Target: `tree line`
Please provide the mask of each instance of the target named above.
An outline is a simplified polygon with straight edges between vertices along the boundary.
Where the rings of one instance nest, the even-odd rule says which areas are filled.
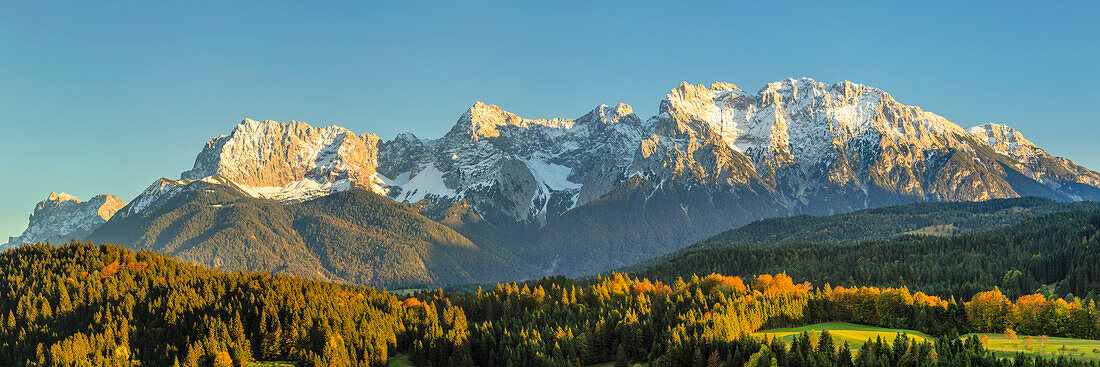
[[[979,294],[965,302],[942,298],[902,288],[812,286],[808,283],[798,283],[785,274],[764,274],[749,279],[713,274],[676,280],[670,284],[613,273],[580,286],[574,279],[556,277],[525,284],[502,284],[493,289],[461,294],[426,292],[409,299],[435,308],[445,320],[444,310],[459,312],[467,324],[455,329],[443,328],[438,334],[453,333],[440,356],[431,348],[412,350],[412,358],[418,365],[541,366],[582,366],[611,362],[621,365],[646,361],[651,366],[741,366],[751,361],[775,361],[780,366],[851,365],[840,362],[851,360],[854,365],[995,365],[999,362],[982,346],[980,339],[962,340],[959,335],[975,332],[1002,332],[1014,328],[1038,335],[1096,338],[1100,329],[1100,313],[1093,302],[1082,304],[1080,300],[1049,299],[1039,294],[1024,296],[1013,302],[996,289]],[[893,341],[871,341],[859,351],[825,340],[796,340],[789,346],[780,340],[760,341],[751,336],[762,329],[810,324],[827,321],[841,321],[877,326],[918,330],[940,337],[935,343],[915,342],[903,336]],[[1012,362],[1030,366],[1047,362],[1021,355]],[[808,352],[803,346],[826,343],[830,352]],[[1035,323],[1036,314],[1049,321]]]
[[[467,293],[428,291],[401,297],[375,289],[265,274],[217,271],[183,263],[153,252],[135,252],[117,246],[75,242],[64,246],[32,245],[0,253],[0,366],[240,366],[255,360],[295,360],[306,366],[383,366],[392,355],[404,353],[418,366],[583,366],[609,362],[620,365],[647,361],[651,366],[799,366],[962,365],[1085,366],[1088,362],[1022,357],[1000,360],[975,340],[957,338],[971,331],[1037,333],[1054,336],[1097,337],[1100,319],[1095,304],[1034,294],[1011,299],[995,288],[963,302],[899,288],[813,286],[782,273],[741,278],[716,274],[661,281],[614,273],[583,283],[561,276],[525,283],[511,283]],[[835,320],[921,331],[941,337],[933,343],[917,342],[900,335],[892,341],[872,340],[857,351],[826,336],[800,336],[788,345],[779,339],[760,340],[751,336],[757,330]]]

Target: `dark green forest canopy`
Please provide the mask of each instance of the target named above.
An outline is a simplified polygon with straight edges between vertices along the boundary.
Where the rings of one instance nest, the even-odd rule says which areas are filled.
[[[946,237],[906,235],[891,239],[865,241],[857,244],[790,244],[764,247],[744,246],[698,249],[684,252],[658,264],[632,271],[636,276],[667,281],[696,274],[718,273],[744,276],[758,274],[783,272],[815,284],[901,286],[931,294],[968,298],[978,292],[998,287],[1012,297],[1040,291],[1049,295],[1074,295],[1094,300],[1100,293],[1100,241],[1097,237],[1100,226],[1100,210],[1083,210],[1057,213],[1029,220],[1004,229]]]
[[[885,239],[908,233],[934,233],[942,235],[950,235],[999,229],[1033,218],[1064,211],[1100,209],[1100,203],[1090,201],[1062,202],[1040,197],[998,199],[976,202],[928,202],[897,205],[824,216],[804,215],[763,219],[729,230],[686,247],[671,254],[655,258],[627,268],[632,270],[656,264],[672,258],[679,254],[699,249],[738,246],[775,246],[787,244],[801,245],[819,243],[855,244],[865,240]]]

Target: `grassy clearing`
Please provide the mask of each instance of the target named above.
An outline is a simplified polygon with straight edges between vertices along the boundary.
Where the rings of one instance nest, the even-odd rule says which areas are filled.
[[[414,365],[407,356],[399,354],[392,357],[387,360],[386,367],[410,367]]]
[[[1091,361],[1100,361],[1100,340],[1051,337],[1045,344],[1040,344],[1035,336],[1031,342],[1024,342],[1025,336],[1019,336],[1017,341],[1011,342],[1001,334],[970,334],[962,337],[966,338],[971,335],[984,336],[986,340],[986,348],[992,351],[999,357],[1010,358],[1019,352],[1048,357],[1064,356]],[[755,337],[766,339],[778,337],[789,343],[802,332],[809,332],[815,336],[824,330],[828,330],[837,344],[847,341],[853,350],[861,348],[866,340],[880,337],[891,343],[898,333],[908,334],[914,341],[934,341],[934,338],[918,331],[902,329],[892,329],[838,322],[828,322],[792,328],[766,330],[755,333]]]
[[[971,334],[986,338],[986,348],[993,351],[1000,357],[1012,357],[1018,352],[1049,357],[1064,356],[1093,361],[1100,361],[1100,340],[1095,340],[1052,337],[1045,343],[1039,343],[1037,337],[1033,337],[1033,341],[1025,342],[1025,336],[1019,336],[1016,341],[1011,342],[1001,334]]]
[[[902,233],[905,234],[921,235],[944,236],[951,236],[959,232],[959,228],[952,224],[945,225],[935,225],[922,228]]]
[[[899,333],[906,334],[914,341],[934,341],[932,337],[918,331],[902,329],[894,329],[884,328],[840,322],[829,322],[791,328],[764,330],[753,334],[753,336],[765,339],[776,337],[780,338],[789,344],[795,337],[803,332],[810,332],[814,337],[824,330],[828,330],[832,338],[837,345],[847,342],[852,349],[858,349],[869,339],[873,340],[880,337],[885,341],[892,342]]]
[[[389,290],[390,293],[399,296],[411,295],[412,294],[423,291],[428,290],[427,288],[409,288],[407,289],[406,289]]]

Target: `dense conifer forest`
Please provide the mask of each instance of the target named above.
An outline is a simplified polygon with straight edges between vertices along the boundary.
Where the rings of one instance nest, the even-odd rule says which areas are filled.
[[[1061,202],[1039,196],[980,201],[942,202],[927,202],[895,205],[824,216],[803,215],[762,219],[741,227],[733,229],[686,247],[685,250],[735,246],[769,246],[786,244],[835,243],[853,244],[867,240],[890,238],[900,234],[913,233],[934,233],[946,235],[993,230],[1013,225],[1032,218],[1065,211],[1100,209],[1100,203],[1092,201]]]
[[[183,263],[156,253],[131,251],[117,246],[75,242],[62,246],[32,245],[0,253],[0,364],[18,366],[240,366],[256,360],[296,360],[306,366],[382,366],[391,355],[405,354],[418,366],[577,366],[647,362],[651,366],[726,366],[1047,365],[1087,365],[1072,359],[1051,360],[1021,355],[1013,359],[998,359],[976,338],[961,339],[957,336],[974,331],[1000,332],[1009,328],[1040,335],[1097,338],[1100,316],[1094,303],[1033,294],[1013,299],[996,289],[982,291],[966,302],[898,288],[816,286],[781,273],[744,278],[714,274],[677,279],[668,283],[613,273],[581,284],[562,276],[521,284],[503,284],[469,293],[430,291],[400,297],[374,289],[265,274],[221,272]],[[914,329],[940,337],[934,343],[917,342],[900,335],[894,340],[871,340],[859,350],[832,341],[828,334],[799,336],[792,342],[752,339],[751,333],[766,328],[807,324],[825,320]]]

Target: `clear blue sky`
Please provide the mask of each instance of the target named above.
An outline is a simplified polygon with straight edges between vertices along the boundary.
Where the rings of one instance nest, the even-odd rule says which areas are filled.
[[[892,6],[878,2],[782,2],[784,7],[737,1],[709,3],[666,1],[649,3],[563,2],[360,3],[188,1],[14,2],[0,3],[0,236],[18,235],[34,205],[52,191],[65,191],[86,199],[98,193],[112,193],[128,201],[158,177],[177,178],[209,138],[226,133],[243,118],[304,121],[316,125],[338,124],[359,133],[371,131],[387,139],[405,130],[423,137],[439,137],[477,99],[529,117],[578,117],[598,104],[629,103],[644,118],[654,113],[663,94],[680,82],[730,81],[753,92],[769,81],[805,75],[826,82],[850,80],[882,88],[904,103],[919,105],[966,127],[990,121],[1011,124],[1042,147],[1095,169],[1100,168],[1098,123],[1100,35],[1097,5],[1036,2],[982,2],[976,5],[924,1]]]

